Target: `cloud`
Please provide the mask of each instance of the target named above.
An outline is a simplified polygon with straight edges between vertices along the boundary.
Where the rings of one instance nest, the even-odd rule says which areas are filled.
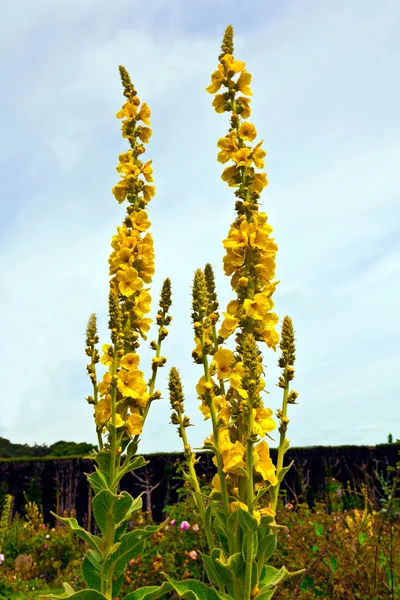
[[[236,57],[246,60],[253,77],[253,120],[268,152],[267,170],[271,181],[262,199],[279,246],[276,312],[292,315],[297,333],[296,389],[300,392],[299,405],[291,408],[290,438],[293,444],[380,443],[400,425],[393,375],[398,364],[399,327],[394,300],[400,293],[398,227],[399,83],[394,76],[399,48],[399,8],[397,3],[341,2],[331,4],[314,1],[237,3],[235,12],[227,2],[181,3],[148,2],[146,6],[120,0],[113,3],[87,1],[51,3],[45,0],[33,4],[16,0],[3,23],[1,65],[7,92],[0,101],[2,129],[8,141],[0,150],[2,213],[0,224],[1,312],[4,320],[0,384],[1,434],[15,442],[51,443],[60,439],[95,440],[90,409],[82,398],[91,392],[85,373],[84,334],[89,313],[97,312],[103,341],[107,339],[107,262],[110,240],[124,213],[111,196],[118,154],[126,148],[114,115],[122,101],[117,65],[126,65],[142,99],[151,106],[154,132],[147,155],[153,159],[157,195],[149,209],[156,249],[156,274],[153,290],[155,306],[164,277],[173,278],[173,322],[163,351],[183,376],[189,414],[197,426],[190,430],[193,446],[201,446],[210,429],[198,410],[194,386],[201,373],[191,358],[190,288],[194,269],[211,261],[215,268],[222,307],[233,296],[221,267],[222,243],[233,217],[234,196],[220,179],[221,167],[215,160],[217,139],[226,133],[227,118],[212,111],[211,98],[204,90],[216,63],[228,8],[237,32]],[[180,441],[170,421],[165,369],[157,384],[165,398],[153,406],[143,436],[142,452],[180,449]],[[277,354],[266,351],[268,406],[279,407]],[[151,352],[142,344],[142,366],[150,365]]]

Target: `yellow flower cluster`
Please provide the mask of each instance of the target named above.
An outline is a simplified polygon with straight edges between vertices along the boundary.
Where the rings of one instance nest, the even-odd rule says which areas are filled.
[[[221,338],[226,339],[240,326],[244,326],[252,319],[252,331],[257,341],[265,341],[275,351],[279,338],[275,328],[279,318],[272,312],[273,306],[272,296],[278,282],[274,282],[277,245],[271,236],[272,228],[267,222],[267,214],[258,211],[258,202],[261,193],[268,183],[266,173],[255,170],[264,168],[265,150],[261,148],[263,141],[251,146],[257,135],[255,126],[246,120],[250,115],[249,103],[251,76],[246,70],[244,62],[235,60],[232,53],[223,53],[217,69],[212,75],[212,83],[206,88],[209,93],[215,94],[222,87],[227,88],[224,93],[216,95],[213,105],[217,112],[231,112],[231,125],[228,134],[218,141],[218,161],[224,164],[230,161],[234,162],[223,171],[222,178],[229,186],[237,188],[235,194],[238,199],[236,203],[237,217],[230,229],[227,237],[223,242],[226,252],[224,259],[224,268],[226,275],[232,275],[231,282],[233,289],[238,293],[238,300],[230,303],[223,314],[225,318],[218,333]]]
[[[193,319],[196,347],[192,354],[195,362],[204,365],[204,374],[199,379],[196,390],[201,403],[200,410],[206,419],[211,418],[214,432],[205,442],[215,453],[214,462],[220,470],[213,481],[214,492],[229,497],[231,511],[244,504],[258,520],[262,514],[254,506],[254,498],[245,492],[243,485],[251,473],[255,489],[277,485],[276,469],[270,457],[268,444],[264,439],[276,426],[271,409],[264,407],[261,394],[265,389],[262,361],[256,342],[262,341],[275,350],[279,337],[275,329],[279,318],[273,311],[272,297],[278,282],[274,281],[277,246],[271,235],[273,229],[267,222],[267,215],[258,208],[259,195],[267,184],[267,173],[255,171],[264,168],[265,153],[260,142],[252,144],[257,136],[255,126],[246,120],[250,116],[251,76],[246,70],[244,62],[236,60],[233,55],[232,28],[227,28],[219,63],[207,92],[217,94],[212,104],[218,113],[231,112],[231,125],[227,135],[218,141],[218,161],[222,163],[233,162],[223,170],[222,179],[235,188],[237,217],[231,226],[227,237],[223,242],[226,252],[223,262],[226,275],[230,276],[236,299],[229,302],[217,335],[215,326],[218,318],[209,300],[216,292],[201,270],[196,270],[193,288]],[[220,345],[236,331],[236,352]],[[209,354],[213,360],[208,364]]]
[[[164,281],[157,320],[159,331],[158,339],[151,342],[150,347],[157,352],[152,362],[152,376],[147,386],[143,372],[139,369],[138,340],[139,336],[145,339],[152,320],[146,316],[151,310],[151,296],[146,285],[151,283],[154,272],[154,254],[153,239],[148,230],[151,225],[145,207],[155,193],[155,187],[148,184],[153,182],[151,160],[143,163],[140,158],[152,133],[149,118],[151,113],[146,103],[141,103],[125,68],[119,67],[126,101],[116,116],[122,120],[122,136],[128,140],[131,148],[120,156],[117,171],[122,178],[112,191],[118,202],[128,201],[127,215],[112,239],[112,251],[109,258],[110,290],[109,301],[109,325],[112,343],[103,345],[101,359],[94,345],[98,340],[94,315],[88,324],[86,353],[92,358],[88,370],[94,386],[94,396],[88,398],[89,403],[94,404],[95,416],[100,446],[102,445],[101,436],[105,428],[109,431],[118,430],[117,437],[122,444],[125,438],[140,435],[151,401],[161,396],[160,391],[154,391],[157,368],[165,365],[166,359],[160,355],[161,342],[168,334],[167,326],[172,319],[167,314],[171,304],[171,287],[169,279]],[[109,368],[98,385],[96,376],[95,363],[100,362]]]

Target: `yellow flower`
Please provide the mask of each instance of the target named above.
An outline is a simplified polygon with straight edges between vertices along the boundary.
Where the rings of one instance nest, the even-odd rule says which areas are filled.
[[[231,373],[229,380],[231,387],[235,389],[242,398],[247,399],[248,397],[248,393],[242,386],[242,379],[245,375],[243,362],[239,361],[235,366]]]
[[[243,96],[240,96],[237,100],[237,102],[241,104],[242,108],[241,116],[243,119],[247,119],[250,115],[251,114],[251,110],[249,105],[251,101],[250,99]]]
[[[114,196],[119,203],[121,203],[125,200],[127,192],[128,186],[128,181],[126,180],[122,180],[112,188],[112,192]]]
[[[140,111],[137,118],[147,125],[150,125],[149,117],[151,116],[151,112],[148,106],[144,101],[141,106]]]
[[[220,348],[214,355],[213,359],[217,365],[218,375],[219,379],[224,379],[229,376],[231,370],[231,366],[234,359],[234,355],[232,351],[228,349],[224,348]]]
[[[218,154],[217,159],[220,163],[226,163],[239,149],[237,145],[236,138],[236,130],[231,130],[228,135],[223,138],[218,139],[217,147],[221,149]]]
[[[150,312],[151,308],[151,302],[152,298],[147,289],[146,290],[142,290],[136,300],[134,309],[136,314],[142,317],[146,314]]]
[[[270,457],[268,444],[264,441],[260,441],[254,448],[254,467],[256,472],[260,474],[265,481],[269,481],[273,486],[277,485],[278,481],[276,474],[276,469]]]
[[[151,226],[151,222],[148,220],[148,216],[145,210],[141,210],[136,212],[132,212],[130,215],[130,219],[133,228],[139,231],[143,232]]]
[[[276,351],[276,347],[279,342],[279,336],[275,329],[273,328],[268,328],[270,327],[263,329],[261,333],[263,340],[267,345],[275,351]]]
[[[236,329],[239,322],[239,319],[236,318],[232,316],[227,313],[223,312],[222,314],[223,314],[225,318],[222,323],[218,333],[218,335],[224,338],[225,339],[231,335],[235,330]]]
[[[226,428],[219,434],[219,448],[224,464],[223,471],[226,473],[238,473],[237,469],[240,468],[245,469],[245,464],[243,458],[245,452],[245,448],[241,442],[237,441],[234,443],[230,442],[229,432]]]
[[[116,273],[119,269],[123,270],[131,266],[133,261],[133,255],[131,249],[127,248],[123,248],[116,253],[111,261],[111,268],[113,272],[112,274]]]
[[[251,82],[252,76],[252,75],[244,70],[243,70],[236,84],[237,90],[246,96],[251,96],[252,94],[251,90],[249,86]]]
[[[242,148],[232,155],[232,158],[235,162],[237,166],[251,166],[252,162],[251,155],[251,149],[246,147],[245,147],[243,148]]]
[[[273,412],[271,409],[261,406],[258,408],[253,410],[254,419],[253,432],[261,437],[265,437],[266,433],[274,430],[276,426],[275,422],[272,418]]]
[[[237,73],[241,71],[245,68],[245,62],[236,60],[234,58],[231,54],[226,54],[221,58],[221,62],[227,71],[232,71],[235,73]]]
[[[272,280],[275,274],[275,261],[273,257],[268,256],[263,258],[263,263],[255,265],[256,272],[262,283],[267,283]]]
[[[115,424],[116,428],[122,427],[125,423],[125,422],[122,418],[120,414],[117,413],[115,416]],[[111,423],[111,418],[110,416],[109,423]]]
[[[152,320],[151,318],[140,317],[135,320],[135,325],[138,329],[141,335],[145,338],[145,334],[149,331]]]
[[[148,160],[142,167],[141,170],[147,182],[153,182],[153,175],[152,177],[153,170],[151,166],[152,160]]]
[[[95,422],[98,427],[104,426],[106,424],[112,413],[111,402],[111,395],[106,398],[101,399],[98,403],[94,408],[95,412]]]
[[[260,511],[259,510],[261,516],[274,517],[276,516],[276,514],[271,505],[268,506],[263,508],[261,508]]]
[[[227,253],[223,258],[224,270],[226,275],[231,275],[236,269],[244,264],[245,256],[245,252],[244,248],[227,248]]]
[[[130,415],[126,422],[126,427],[127,431],[130,436],[137,435],[139,435],[142,431],[144,421],[143,417],[139,414],[134,413]]]
[[[238,134],[241,138],[249,141],[253,141],[255,138],[257,134],[256,129],[254,125],[248,122],[244,122],[240,125],[239,129]]]
[[[113,363],[113,348],[112,346],[108,344],[104,344],[102,347],[103,355],[100,360],[101,364],[108,366],[112,365]]]
[[[246,315],[247,316],[257,320],[262,320],[264,316],[271,307],[272,309],[272,301],[266,294],[262,293],[257,293],[253,299],[244,299],[243,305]]]
[[[264,188],[268,185],[268,182],[266,173],[256,173],[253,181],[250,185],[249,188],[252,190],[258,192],[256,193],[261,193]]]
[[[213,488],[212,493],[214,492],[221,493],[221,486],[220,477],[218,473],[216,473],[213,478],[212,481],[212,486]]]
[[[261,169],[265,167],[264,158],[266,156],[266,152],[260,147],[264,140],[263,140],[256,145],[252,152],[252,156],[254,163],[256,167]]]
[[[211,78],[212,81],[210,85],[206,88],[205,88],[207,92],[213,94],[217,92],[220,88],[225,79],[225,75],[223,66],[219,63],[216,71],[212,73]]]
[[[138,277],[138,273],[136,269],[129,267],[128,269],[117,271],[116,277],[119,283],[118,284],[119,291],[125,296],[129,297],[135,292],[139,290],[143,287],[143,281]]]
[[[128,353],[121,358],[120,364],[124,369],[128,370],[128,371],[137,367],[139,363],[140,359],[139,355],[135,353]]]
[[[120,370],[117,374],[117,387],[123,396],[138,399],[146,393],[147,386],[143,378],[143,372],[135,368],[128,371],[124,370]]]
[[[145,185],[143,189],[143,196],[144,200],[146,203],[151,201],[151,199],[155,194],[155,190],[156,190],[155,186],[147,185]]]
[[[137,129],[139,139],[144,143],[147,143],[152,134],[152,130],[148,127],[139,126]]]
[[[223,113],[225,110],[224,106],[226,102],[226,99],[225,99],[223,94],[220,94],[216,95],[212,103],[212,105],[217,113]]]
[[[230,504],[230,508],[232,512],[233,512],[239,509],[240,508],[245,511],[248,512],[248,508],[247,505],[242,502],[238,501],[232,501]]]
[[[136,106],[131,103],[131,102],[127,101],[122,107],[121,109],[116,115],[117,118],[123,118],[132,119],[136,116],[137,108]]]
[[[111,382],[112,376],[110,371],[106,371],[103,376],[103,380],[99,383],[98,387],[98,391],[101,396],[108,394],[111,386]]]
[[[221,176],[221,180],[228,182],[229,186],[232,187],[237,187],[239,184],[232,178],[236,175],[237,171],[237,167],[238,166],[235,165],[225,168]]]
[[[132,180],[133,179],[136,179],[140,173],[140,170],[138,166],[130,162],[123,162],[125,163],[120,163],[116,168],[117,171],[121,174],[126,177],[130,176]]]

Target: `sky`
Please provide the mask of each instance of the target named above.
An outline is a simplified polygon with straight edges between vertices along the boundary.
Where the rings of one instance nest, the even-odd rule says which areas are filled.
[[[211,431],[210,422],[203,420],[194,388],[202,368],[192,362],[191,286],[194,270],[210,262],[214,265],[221,308],[234,296],[222,267],[223,241],[234,218],[234,194],[220,178],[224,167],[216,161],[217,141],[228,130],[228,115],[215,113],[205,89],[215,68],[225,26],[235,26],[235,58],[245,61],[253,77],[252,120],[264,144],[269,185],[263,192],[263,204],[278,244],[275,310],[280,317],[291,315],[296,332],[296,372],[293,386],[299,393],[298,406],[290,406],[288,436],[293,446],[385,443],[389,432],[400,438],[400,411],[396,376],[400,371],[398,299],[400,292],[400,82],[397,71],[400,58],[400,5],[397,0],[279,0],[197,0],[149,0],[145,3],[133,0],[16,0],[0,3],[0,66],[2,90],[0,97],[0,270],[2,279],[0,299],[0,435],[15,443],[50,444],[60,440],[97,442],[91,408],[84,399],[92,390],[86,373],[85,330],[89,314],[96,312],[102,343],[107,343],[108,260],[111,238],[123,219],[125,207],[117,204],[110,190],[117,182],[118,154],[128,149],[115,115],[124,101],[118,70],[120,63],[127,68],[140,96],[151,108],[153,134],[145,157],[152,159],[157,193],[149,207],[156,254],[156,272],[152,287],[154,318],[163,279],[171,277],[173,290],[172,323],[162,349],[169,361],[156,382],[164,398],[153,404],[141,438],[140,452],[181,451],[181,441],[171,420],[167,386],[168,367],[179,367],[186,395],[186,410],[195,426],[188,430],[192,447],[199,448]],[[281,406],[278,355],[263,344],[267,389],[265,404],[275,410]],[[149,376],[152,353],[144,341],[140,350],[142,368]]]

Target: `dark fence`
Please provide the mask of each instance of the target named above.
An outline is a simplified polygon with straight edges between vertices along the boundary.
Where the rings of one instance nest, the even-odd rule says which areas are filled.
[[[287,502],[301,498],[311,505],[322,496],[327,487],[334,482],[338,493],[349,485],[359,489],[363,483],[367,486],[370,497],[379,505],[382,489],[376,473],[388,476],[387,467],[395,465],[398,460],[398,446],[394,444],[385,444],[372,447],[362,446],[292,448],[288,451],[285,458],[285,465],[293,460],[294,464],[285,477],[283,487]],[[0,460],[0,508],[5,493],[13,494],[13,512],[22,512],[27,499],[32,500],[42,507],[45,521],[55,523],[50,511],[60,514],[75,515],[80,523],[87,527],[91,501],[88,484],[85,474],[93,471],[93,461],[80,458],[48,458],[44,459]],[[178,491],[184,482],[178,466],[183,462],[183,454],[170,453],[145,456],[149,463],[146,467],[127,474],[121,481],[121,488],[136,496],[143,492],[144,510],[151,510],[155,520],[159,522],[165,517],[164,508],[178,500]],[[211,453],[199,453],[200,460],[196,466],[198,475],[206,482],[210,482],[215,471]],[[276,450],[271,449],[271,457],[276,462]]]

